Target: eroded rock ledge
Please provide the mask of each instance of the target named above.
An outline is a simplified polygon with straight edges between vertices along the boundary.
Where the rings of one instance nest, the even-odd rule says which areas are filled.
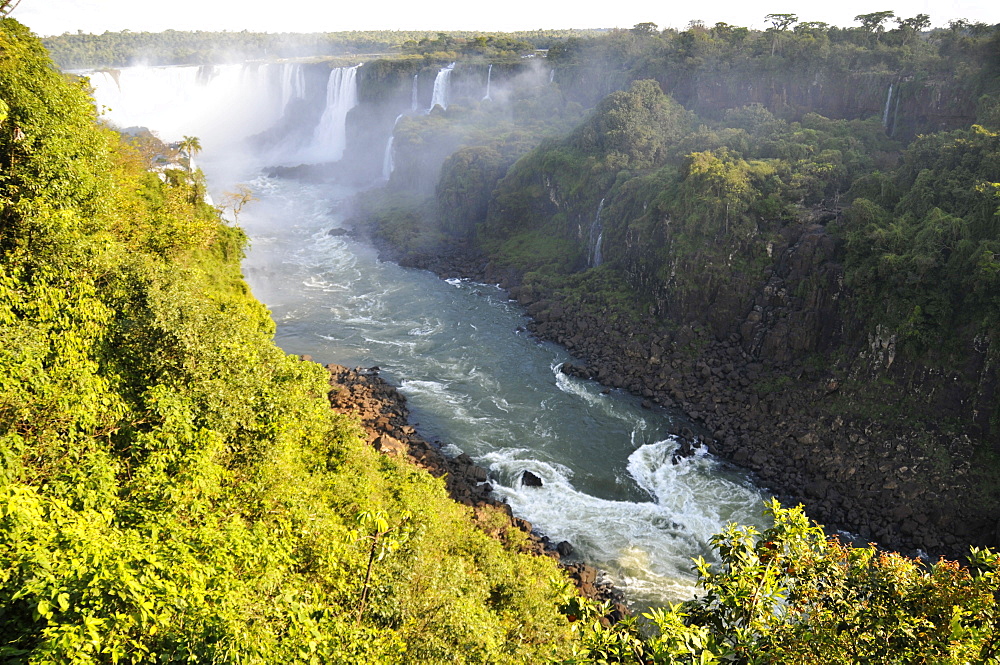
[[[471,508],[473,521],[488,535],[506,542],[523,542],[522,549],[539,556],[548,556],[560,562],[583,596],[599,602],[610,602],[613,608],[609,620],[615,621],[627,614],[623,594],[602,578],[596,569],[582,562],[568,560],[573,548],[567,542],[551,543],[548,538],[534,530],[530,522],[513,515],[509,505],[493,498],[487,470],[477,465],[466,453],[451,458],[441,452],[442,442],[429,442],[421,437],[410,423],[406,397],[379,375],[379,368],[351,368],[329,363],[331,391],[329,397],[332,408],[337,412],[357,415],[366,431],[368,443],[384,454],[405,458],[437,477],[443,477],[448,491],[452,499]],[[523,533],[526,537],[510,538],[515,530]]]

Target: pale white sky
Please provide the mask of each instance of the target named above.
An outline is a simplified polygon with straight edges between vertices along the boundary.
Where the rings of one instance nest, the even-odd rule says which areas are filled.
[[[381,29],[402,30],[465,30],[502,31],[544,29],[630,27],[639,22],[652,21],[662,27],[685,28],[690,20],[699,19],[710,25],[719,21],[760,29],[768,27],[763,18],[767,13],[796,13],[802,21],[821,21],[844,27],[855,25],[854,15],[891,9],[905,18],[926,12],[935,26],[945,26],[950,19],[962,18],[991,24],[1000,23],[1000,2],[996,0],[875,0],[849,0],[818,2],[767,0],[727,0],[703,3],[654,0],[577,0],[573,1],[503,0],[492,2],[477,0],[382,0],[376,2],[317,0],[170,0],[161,3],[148,0],[22,0],[12,15],[41,36],[80,31],[98,33],[128,29],[135,31],[188,30],[212,30],[286,32],[310,32]]]

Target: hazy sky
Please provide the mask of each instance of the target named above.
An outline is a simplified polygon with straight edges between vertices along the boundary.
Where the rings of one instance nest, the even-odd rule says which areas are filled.
[[[821,21],[845,27],[855,25],[854,15],[889,9],[906,18],[926,12],[935,26],[945,26],[950,19],[961,18],[988,23],[1000,23],[1000,0],[907,0],[893,3],[886,0],[848,0],[806,3],[777,0],[725,0],[707,3],[654,0],[576,0],[572,2],[546,0],[423,0],[332,1],[324,0],[170,0],[161,3],[150,0],[22,0],[12,15],[41,36],[79,31],[98,33],[128,29],[135,31],[188,30],[243,30],[277,32],[308,32],[379,29],[500,31],[566,28],[625,28],[649,20],[663,27],[685,28],[690,20],[699,19],[710,25],[720,21],[747,27],[766,28],[763,16],[769,13],[796,13],[801,20]]]

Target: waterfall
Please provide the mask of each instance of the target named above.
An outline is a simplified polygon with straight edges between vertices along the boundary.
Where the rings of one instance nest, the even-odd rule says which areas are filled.
[[[418,94],[418,74],[414,74],[412,81],[411,92],[411,111],[415,112],[419,109]]]
[[[551,85],[554,81],[555,74],[555,70],[553,67],[552,69],[550,69],[549,78],[549,82]]]
[[[487,79],[485,96],[483,97],[483,101],[492,101],[491,94],[491,80],[492,64],[490,64],[488,68],[488,74]]]
[[[382,174],[384,180],[389,180],[394,169],[394,158],[393,153],[394,133],[396,127],[405,114],[401,114],[396,117],[394,122],[392,131],[388,139],[384,153]]]
[[[893,85],[890,83],[886,100],[884,107],[883,117],[882,122],[884,128],[888,129],[889,121],[890,105],[891,105],[893,90]]]
[[[209,66],[129,67],[112,72],[82,71],[78,73],[88,76],[94,89],[94,96],[99,108],[105,107],[104,118],[120,127],[141,126],[155,128],[160,138],[167,142],[179,141],[185,135],[199,137],[206,149],[235,149],[249,136],[266,130],[279,121],[284,109],[277,104],[286,97],[284,81],[288,80],[287,97],[305,91],[296,87],[298,65],[229,64]]]
[[[451,75],[456,63],[452,63],[439,71],[434,82],[432,98],[428,113],[433,110],[435,106],[441,106],[443,110],[446,110],[449,102],[450,82]]]
[[[281,91],[279,112],[284,112],[290,102],[305,98],[305,79],[304,72],[301,65],[297,63],[285,63],[281,65],[280,74],[280,83]]]
[[[601,248],[603,236],[603,231],[601,219],[603,207],[606,200],[602,198],[599,204],[596,215],[589,232],[589,246],[588,267],[598,267],[602,261],[602,252]]]
[[[314,133],[318,158],[330,161],[336,161],[342,157],[346,144],[346,118],[349,111],[358,104],[358,95],[356,74],[360,64],[353,67],[334,68],[331,72],[327,87],[326,105],[320,121]]]

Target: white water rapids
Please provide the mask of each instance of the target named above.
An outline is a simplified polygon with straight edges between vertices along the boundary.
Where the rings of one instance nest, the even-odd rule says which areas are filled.
[[[226,83],[228,94],[255,98],[261,106],[246,118],[225,114],[235,106],[211,104],[209,92],[181,88],[201,85],[192,72],[122,71],[119,85],[109,76],[94,76],[98,102],[111,108],[108,117],[124,126],[143,124],[170,141],[186,134],[199,136],[205,149],[200,161],[214,193],[233,188],[235,182],[248,182],[259,200],[245,207],[239,219],[252,240],[243,271],[256,296],[269,306],[277,323],[277,343],[289,353],[310,354],[315,360],[354,366],[375,366],[406,395],[418,429],[427,439],[445,441],[453,452],[463,450],[488,469],[495,494],[554,541],[570,540],[580,558],[604,570],[640,606],[692,595],[691,557],[709,554],[707,540],[730,520],[761,525],[762,495],[745,477],[703,452],[673,465],[676,442],[668,433],[672,414],[641,409],[637,399],[617,391],[604,395],[600,385],[561,374],[559,364],[573,360],[566,351],[525,334],[523,311],[496,287],[459,280],[442,281],[429,273],[378,261],[371,247],[328,231],[342,226],[341,203],[356,192],[344,187],[261,177],[261,159],[238,153],[237,135],[253,134],[278,114],[268,95],[239,88],[240,70],[217,75],[205,87]],[[187,107],[164,111],[162,82],[147,79],[170,76]],[[541,488],[521,487],[518,478],[527,469],[544,480]],[[287,77],[267,75],[278,91]]]

